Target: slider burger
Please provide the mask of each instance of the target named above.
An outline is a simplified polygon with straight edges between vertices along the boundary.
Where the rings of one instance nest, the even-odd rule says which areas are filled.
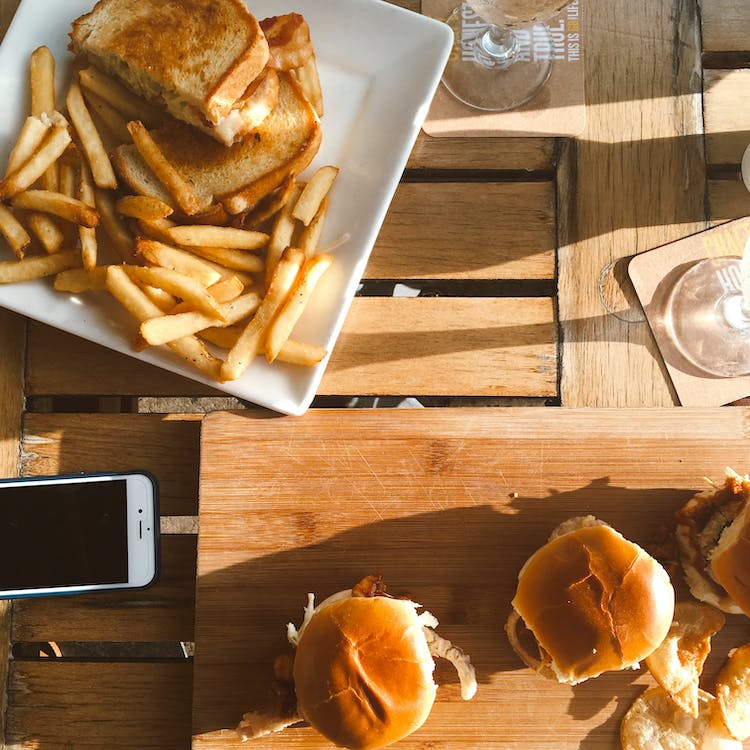
[[[609,671],[635,668],[662,643],[672,622],[675,597],[669,577],[663,567],[644,550],[598,519],[588,516],[568,520],[553,531],[548,542],[531,556],[520,571],[512,612],[505,626],[512,647],[526,664],[548,678],[574,685]]]
[[[676,537],[685,577],[691,592],[695,597],[725,612],[750,615],[750,496],[750,476],[741,476],[727,467],[723,486],[714,485],[690,499],[677,513]]]
[[[316,607],[310,593],[301,628],[288,625],[288,637],[295,649],[292,673],[297,715],[269,728],[268,717],[255,712],[245,714],[238,730],[243,740],[260,736],[303,720],[337,746],[367,750],[386,746],[411,734],[425,722],[434,703],[437,687],[433,679],[434,656],[440,656],[452,662],[458,671],[462,697],[468,701],[476,691],[475,673],[468,656],[433,631],[438,621],[428,612],[416,613],[420,606],[411,600],[389,597],[380,577],[369,576],[351,589],[332,595]]]

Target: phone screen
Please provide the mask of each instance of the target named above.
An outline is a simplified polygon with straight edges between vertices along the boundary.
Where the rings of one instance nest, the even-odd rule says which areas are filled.
[[[20,589],[97,584],[114,584],[128,582],[127,511],[127,493],[126,480],[118,480],[46,484],[34,484],[0,487],[0,589]]]

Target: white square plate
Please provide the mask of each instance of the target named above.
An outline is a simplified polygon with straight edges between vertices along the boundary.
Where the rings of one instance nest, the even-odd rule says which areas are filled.
[[[414,142],[442,73],[453,39],[448,26],[380,0],[251,0],[247,6],[258,19],[293,11],[302,13],[309,24],[318,59],[324,96],[323,145],[307,173],[324,164],[335,164],[342,169],[333,190],[322,245],[347,234],[348,240],[334,251],[337,260],[322,279],[313,299],[293,334],[297,339],[326,347],[330,352],[339,333]],[[134,329],[133,320],[106,294],[97,292],[76,296],[55,292],[49,280],[0,286],[0,306],[277,411],[297,415],[306,411],[315,394],[328,361],[310,369],[281,364],[268,365],[262,357],[257,359],[240,379],[223,385],[207,380],[163,346],[135,353],[131,347]],[[50,48],[57,61],[58,106],[63,101],[73,59],[67,49],[70,22],[93,7],[93,0],[23,0],[0,48],[0,97],[3,113],[0,123],[0,164],[4,164],[28,109],[28,63],[30,52],[44,43]]]

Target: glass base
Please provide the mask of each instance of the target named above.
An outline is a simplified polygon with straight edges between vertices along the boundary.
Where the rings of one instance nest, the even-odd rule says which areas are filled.
[[[687,360],[704,372],[720,377],[736,377],[750,374],[750,320],[744,312],[742,306],[743,300],[739,285],[740,273],[740,259],[735,257],[724,257],[704,260],[694,265],[679,278],[672,291],[667,307],[666,323],[671,330],[671,337],[677,348]]]
[[[514,49],[494,48],[493,43],[482,43],[482,38],[489,25],[472,23],[468,26],[463,23],[461,6],[451,13],[447,20],[455,36],[454,54],[447,64],[442,77],[443,83],[453,96],[469,106],[483,110],[498,111],[509,110],[519,107],[533,98],[545,84],[549,78],[552,66],[551,54],[552,42],[548,26],[539,23],[532,27],[510,31]]]

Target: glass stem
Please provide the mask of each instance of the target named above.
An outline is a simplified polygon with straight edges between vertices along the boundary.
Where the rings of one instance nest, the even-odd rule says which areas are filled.
[[[737,330],[744,331],[750,330],[750,316],[746,307],[743,295],[739,293],[727,296],[723,302],[722,309],[723,314],[726,321],[731,327]]]
[[[479,39],[479,44],[481,53],[493,59],[496,63],[511,62],[518,55],[519,45],[518,40],[513,31],[491,24],[487,30]]]

